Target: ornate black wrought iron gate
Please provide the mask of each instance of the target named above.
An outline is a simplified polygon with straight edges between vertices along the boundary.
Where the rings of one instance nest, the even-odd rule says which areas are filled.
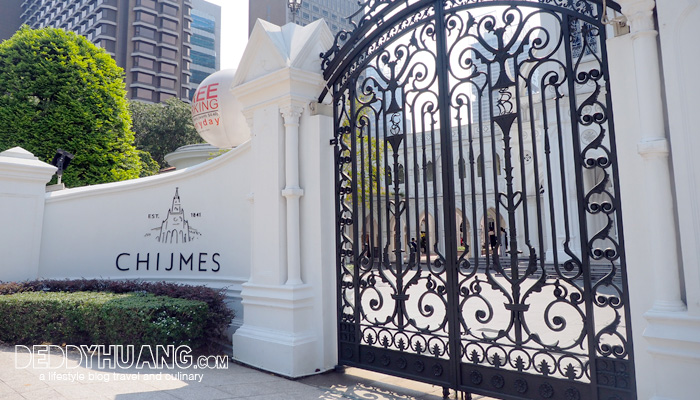
[[[459,391],[513,399],[631,399],[636,397],[614,138],[603,17],[609,11],[597,0],[366,0],[352,33],[341,32],[324,59],[324,72],[332,91],[335,118],[339,359],[341,364],[356,366],[452,388]]]

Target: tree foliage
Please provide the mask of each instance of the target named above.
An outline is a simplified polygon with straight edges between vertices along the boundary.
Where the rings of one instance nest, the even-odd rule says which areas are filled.
[[[0,44],[0,151],[19,145],[46,162],[51,161],[57,149],[61,148],[76,155],[62,177],[68,187],[124,180],[138,177],[142,170],[142,159],[133,144],[134,137],[131,129],[122,70],[106,52],[79,35],[59,29],[49,28],[34,30],[24,26],[12,37]]]
[[[132,117],[136,143],[137,148],[149,152],[161,167],[167,167],[164,156],[181,146],[190,144],[201,143],[202,139],[197,133],[191,118],[190,105],[176,98],[172,98],[163,103],[152,104],[131,100],[130,105],[130,110]]]

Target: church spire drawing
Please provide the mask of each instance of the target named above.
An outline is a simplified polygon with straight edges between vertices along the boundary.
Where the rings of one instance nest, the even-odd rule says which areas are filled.
[[[190,226],[185,216],[184,210],[181,205],[181,201],[179,195],[179,188],[176,188],[175,194],[172,201],[172,206],[168,211],[166,217],[162,222],[160,228],[154,228],[154,230],[158,230],[159,232],[155,239],[162,243],[186,243],[192,241],[201,235],[198,231]]]

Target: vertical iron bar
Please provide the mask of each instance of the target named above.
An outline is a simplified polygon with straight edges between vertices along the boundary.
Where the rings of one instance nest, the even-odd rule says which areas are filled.
[[[450,96],[449,67],[447,63],[449,57],[444,16],[443,1],[438,0],[434,2],[435,12],[436,42],[437,63],[436,68],[439,93],[439,102],[441,143],[444,221],[445,239],[445,269],[447,285],[450,356],[452,367],[450,373],[450,379],[455,390],[458,390],[459,384],[461,353],[461,337],[457,320],[459,308],[457,269],[456,265],[455,226],[452,222],[456,216],[455,205],[453,155],[451,135],[450,116],[451,107]]]
[[[339,117],[336,93],[334,91],[332,103],[333,105],[334,136],[335,140],[334,153],[335,177],[335,192],[336,231],[335,233],[336,241],[336,318],[337,322],[336,329],[338,344],[337,353],[339,364],[342,364],[342,355],[343,331],[341,327],[343,323],[343,267],[342,263],[344,251],[341,238],[342,232],[341,227],[345,228],[345,224],[340,224],[343,217],[341,210],[341,187],[342,165],[340,162],[340,144],[342,140],[342,130],[338,123]]]

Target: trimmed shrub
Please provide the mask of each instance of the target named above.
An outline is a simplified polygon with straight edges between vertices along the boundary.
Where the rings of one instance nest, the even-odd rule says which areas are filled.
[[[161,282],[147,282],[131,280],[79,279],[75,280],[38,280],[23,282],[16,282],[0,283],[0,295],[28,292],[104,292],[117,294],[132,293],[150,293],[157,296],[165,296],[180,299],[202,301],[208,306],[204,328],[204,334],[209,342],[214,342],[222,337],[234,316],[234,312],[225,305],[225,295],[224,290],[219,291],[203,286],[198,286]]]
[[[62,343],[78,345],[82,344],[163,345],[186,345],[197,347],[203,343],[205,338],[204,326],[207,316],[207,304],[201,301],[178,299],[145,293],[116,294],[112,293],[86,292],[63,293],[59,292],[26,292],[0,296],[0,340],[15,344]]]

